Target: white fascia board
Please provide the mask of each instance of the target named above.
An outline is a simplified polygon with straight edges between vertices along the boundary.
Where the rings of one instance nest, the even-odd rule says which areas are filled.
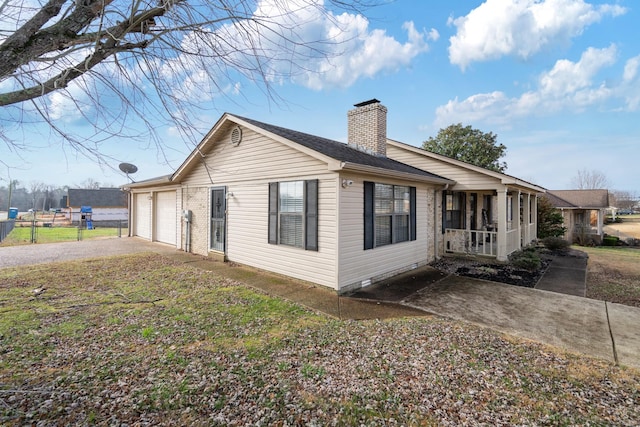
[[[440,185],[454,185],[455,181],[443,178],[429,177],[421,175],[395,171],[387,169],[352,163],[345,162],[341,162],[340,171],[348,171],[368,174],[411,181],[416,181]]]

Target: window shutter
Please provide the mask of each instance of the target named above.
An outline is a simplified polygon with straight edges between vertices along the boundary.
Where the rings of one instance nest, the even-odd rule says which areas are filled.
[[[269,183],[269,201],[268,232],[268,243],[273,244],[278,244],[278,238],[277,240],[278,232],[277,230],[278,226],[278,182],[274,183]]]
[[[410,230],[410,240],[413,241],[417,240],[417,226],[416,203],[416,187],[410,187],[410,224],[409,222]]]
[[[305,183],[305,234],[306,232],[305,247],[306,250],[318,251],[318,180],[307,180]]]
[[[447,210],[446,209],[446,201],[447,191],[443,189],[441,199],[441,228],[442,234],[445,234],[446,222],[447,222],[446,215]]]
[[[371,249],[374,247],[374,225],[375,221],[374,208],[374,200],[375,184],[372,182],[365,182],[364,183],[364,250]]]
[[[467,201],[466,197],[466,193],[460,193],[461,201],[460,199],[461,207],[460,206],[461,214],[461,221],[460,219],[462,229],[466,229],[467,218],[466,214],[467,208],[466,200]]]

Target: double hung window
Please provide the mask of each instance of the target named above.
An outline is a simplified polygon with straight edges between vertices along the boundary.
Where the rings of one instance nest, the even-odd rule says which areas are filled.
[[[415,187],[394,185],[369,182],[365,182],[365,195],[364,199],[365,209],[365,249],[383,246],[412,240],[416,240],[416,191]]]
[[[306,181],[276,182],[269,184],[269,222],[268,243],[275,244],[297,247],[309,250],[318,250],[318,180],[308,180]]]
[[[443,233],[445,229],[466,229],[466,194],[461,192],[445,191],[443,195]]]

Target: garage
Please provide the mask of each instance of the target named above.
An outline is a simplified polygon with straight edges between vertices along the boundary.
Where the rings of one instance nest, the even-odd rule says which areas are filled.
[[[176,191],[164,191],[155,193],[154,197],[155,201],[154,218],[154,241],[156,241],[173,245],[176,245],[177,240],[176,235],[177,222]]]
[[[150,225],[151,213],[151,209],[149,193],[138,193],[133,195],[134,201],[134,220],[133,235],[150,240],[151,240],[151,229]]]

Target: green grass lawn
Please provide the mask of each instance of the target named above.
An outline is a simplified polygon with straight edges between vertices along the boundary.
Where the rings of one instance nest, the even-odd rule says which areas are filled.
[[[68,241],[75,241],[80,238],[81,240],[95,238],[106,237],[110,236],[114,237],[118,235],[118,228],[104,228],[100,227],[92,230],[83,229],[79,234],[78,227],[36,227],[36,243],[50,243]],[[0,246],[9,246],[27,244],[31,244],[31,239],[32,227],[15,227],[9,235],[0,244]],[[121,231],[122,235],[126,235],[128,230],[122,229]]]
[[[150,425],[173,426],[309,425],[424,426],[449,425],[637,425],[640,419],[640,372],[505,335],[469,324],[429,316],[381,321],[340,321],[257,291],[216,271],[206,271],[150,253],[108,258],[0,269],[0,424],[12,426],[33,425]]]

